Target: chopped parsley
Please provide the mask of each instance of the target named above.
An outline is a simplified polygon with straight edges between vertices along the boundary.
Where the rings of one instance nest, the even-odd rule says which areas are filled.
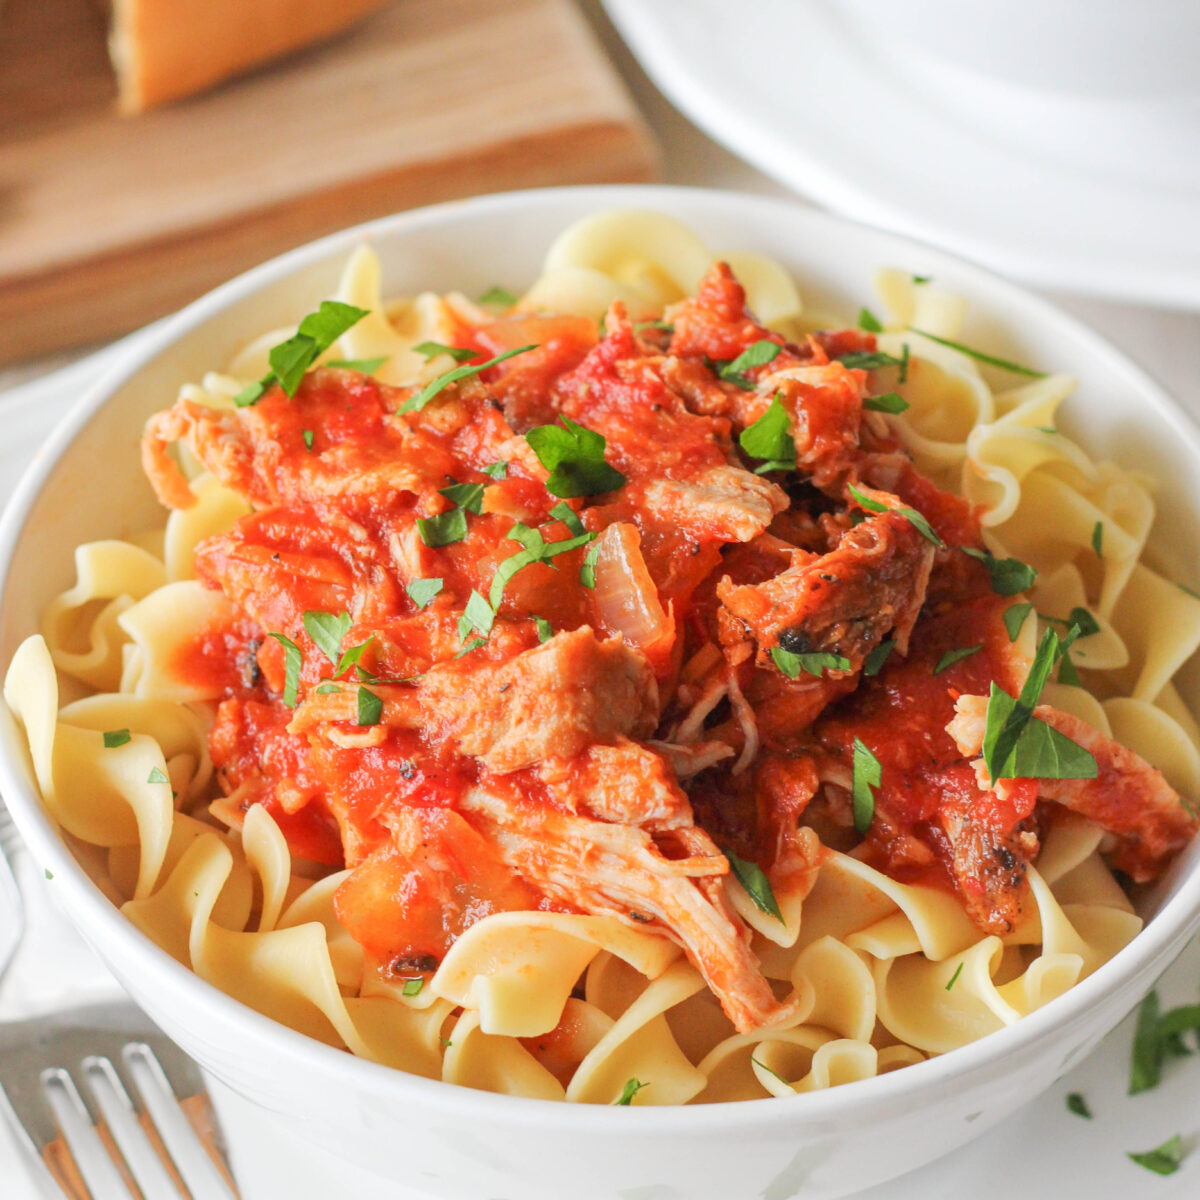
[[[725,382],[731,383],[744,390],[754,390],[755,384],[745,373],[771,362],[781,353],[782,346],[767,339],[759,339],[731,361],[718,366],[717,372],[720,379]]]
[[[442,391],[450,385],[477,375],[483,371],[517,355],[536,349],[536,345],[532,344],[513,349],[496,356],[480,364],[468,366],[462,365],[451,369],[437,377],[399,407],[398,413],[420,411]]]
[[[945,989],[948,993],[952,989],[958,980],[963,970],[964,962],[960,961],[949,982],[945,985]]]
[[[597,541],[589,549],[580,568],[579,577],[582,585],[590,589],[594,589],[596,584],[595,569],[600,550],[600,545]]]
[[[867,496],[853,485],[849,485],[849,490],[857,504],[868,511],[878,513],[893,511],[904,517],[927,540],[937,547],[943,547],[945,543],[922,514],[912,507],[900,507],[892,508]]]
[[[479,483],[457,483],[439,490],[439,493],[467,512],[478,515],[482,514],[482,503],[486,485]]]
[[[846,368],[872,370],[888,366],[901,366],[902,360],[890,354],[880,351],[853,351],[840,356],[838,359]]]
[[[866,331],[874,333],[879,333],[883,332],[883,326],[876,316],[867,308],[863,306],[860,310],[857,321],[858,327]]]
[[[913,274],[911,277],[913,284],[917,285],[921,285],[929,283],[933,277]]]
[[[955,350],[975,360],[1009,372],[1033,378],[1045,378],[1047,373],[1030,368],[999,357],[988,354],[958,342],[935,335],[913,327],[912,331],[934,342]]]
[[[424,543],[432,549],[456,543],[464,539],[467,533],[466,512],[461,508],[455,508],[444,513],[426,518],[418,518],[416,523],[419,535]]]
[[[796,450],[794,441],[790,433],[790,419],[777,393],[764,414],[744,429],[739,436],[739,446],[752,458],[768,460],[755,470],[757,474],[776,469],[796,469]]]
[[[1080,1117],[1090,1120],[1094,1117],[1083,1095],[1077,1092],[1071,1092],[1066,1097],[1066,1107],[1072,1113]]]
[[[1128,1156],[1134,1163],[1160,1175],[1166,1176],[1173,1174],[1179,1169],[1184,1157],[1184,1152],[1181,1136],[1177,1134],[1153,1150],[1139,1153],[1129,1152]]]
[[[1104,531],[1103,522],[1097,521],[1094,526],[1091,537],[1091,545],[1097,557],[1103,558],[1103,533]]]
[[[476,636],[469,641],[454,655],[455,659],[460,658],[486,645],[486,639]]]
[[[302,437],[307,451],[311,453],[314,443],[314,431],[310,429],[304,429],[302,432]]]
[[[341,693],[344,689],[340,684],[327,680],[318,685],[315,690],[316,694],[323,695]]]
[[[521,570],[536,562],[550,562],[553,558],[593,542],[599,535],[586,531],[572,510],[563,502],[551,509],[551,515],[562,521],[572,530],[577,527],[581,533],[571,538],[556,542],[546,542],[540,531],[516,521],[505,536],[519,543],[524,548],[500,563],[490,585],[488,599],[493,609],[499,610],[508,581]],[[560,509],[568,513],[569,521],[560,514]],[[594,587],[594,558],[592,564]]]
[[[103,734],[103,744],[105,748],[117,748],[131,742],[131,731],[127,728],[117,730],[105,731]]]
[[[1096,761],[1090,753],[1032,714],[1055,662],[1074,638],[1072,633],[1062,643],[1052,630],[1047,630],[1041,641],[1019,698],[1015,700],[993,682],[987,708],[983,755],[992,781],[1005,778],[1096,778],[1098,771]]]
[[[1027,590],[1032,587],[1037,577],[1037,571],[1032,567],[1014,558],[997,559],[990,552],[965,546],[961,548],[964,553],[982,563],[988,571],[993,591],[999,596],[1011,596]]]
[[[469,348],[455,347],[432,341],[425,341],[413,347],[414,351],[422,355],[428,361],[443,354],[450,357],[456,362],[462,363],[477,355],[476,351]]]
[[[546,618],[534,615],[533,619],[535,622],[538,633],[539,643],[543,644],[551,639],[554,635],[554,631],[552,625]]]
[[[335,301],[322,301],[317,312],[308,314],[300,323],[296,334],[271,349],[269,356],[271,371],[261,379],[245,387],[233,399],[237,407],[252,406],[276,382],[290,398],[294,396],[306,372],[315,362],[338,338],[367,314],[367,310]]]
[[[638,321],[634,325],[635,331],[640,332],[650,329],[666,332],[670,334],[674,334],[674,325],[661,319],[654,319]]]
[[[1029,601],[1012,605],[1005,611],[1003,619],[1011,642],[1015,642],[1025,622],[1033,608],[1033,604]]]
[[[489,288],[478,297],[478,303],[482,305],[506,308],[511,308],[517,304],[518,297],[508,290],[500,286],[496,285]]]
[[[792,1088],[793,1086],[777,1072],[755,1057],[751,1056],[751,1061],[753,1064],[773,1077],[786,1087]]]
[[[758,864],[741,858],[727,848],[721,848],[730,865],[731,872],[759,910],[774,917],[782,923],[783,918],[768,878]]]
[[[1180,1006],[1160,1015],[1159,997],[1156,991],[1151,991],[1144,999],[1139,1009],[1137,1023],[1131,1053],[1129,1094],[1133,1095],[1156,1088],[1160,1082],[1165,1057],[1190,1055],[1193,1051],[1182,1038],[1188,1031],[1200,1031],[1200,1004]]]
[[[285,662],[285,686],[282,698],[285,705],[293,708],[297,705],[299,676],[302,663],[302,653],[298,645],[285,635],[278,632],[269,632],[268,636],[276,640],[284,648]]]
[[[614,1101],[614,1105],[619,1106],[630,1106],[634,1097],[640,1090],[650,1085],[639,1081],[636,1077],[630,1077],[626,1082],[618,1099]]]
[[[472,590],[463,612],[458,621],[457,626],[460,640],[465,642],[474,630],[485,638],[490,634],[494,621],[495,613],[492,607],[477,590]]]
[[[849,658],[829,652],[793,653],[777,645],[770,649],[770,656],[780,671],[790,679],[796,679],[802,670],[815,677],[821,677],[826,670],[834,670],[847,671],[851,669]]]
[[[365,687],[360,685],[357,695],[357,724],[361,726],[370,726],[377,725],[381,720],[383,708],[383,702],[380,697]]]
[[[420,994],[423,988],[425,981],[423,977],[419,977],[406,980],[401,993],[406,997],[414,997]]]
[[[341,655],[341,645],[353,621],[347,611],[336,615],[329,612],[315,610],[304,612],[302,620],[305,631],[316,646],[333,665],[337,664]]]
[[[151,769],[147,778],[147,783],[154,784],[165,784],[169,783],[169,777],[158,767],[156,766]]]
[[[444,585],[443,579],[439,577],[413,580],[406,587],[407,594],[419,610],[425,609],[442,590]]]
[[[872,677],[878,675],[895,647],[896,642],[894,638],[882,642],[871,651],[864,660],[863,673],[865,677]]]
[[[983,648],[981,644],[973,646],[954,649],[945,652],[939,659],[931,674],[935,675],[940,674],[956,663],[979,652]]]
[[[624,485],[627,478],[604,460],[606,441],[604,436],[573,421],[564,415],[562,426],[555,424],[534,427],[526,433],[525,438],[543,467],[550,472],[545,486],[551,494],[563,498],[573,498],[610,492]]]
[[[910,407],[907,401],[896,392],[892,391],[878,396],[865,398],[862,403],[865,410],[897,415],[906,411]]]
[[[333,368],[352,370],[365,375],[371,375],[389,359],[387,355],[367,359],[335,360],[329,361],[326,366]]]
[[[853,746],[852,800],[855,829],[864,836],[869,830],[875,812],[875,799],[873,789],[881,785],[882,771],[880,762],[860,738],[856,737]]]
[[[499,460],[490,464],[484,466],[480,469],[482,473],[496,480],[502,480],[507,478],[508,468],[508,461]]]

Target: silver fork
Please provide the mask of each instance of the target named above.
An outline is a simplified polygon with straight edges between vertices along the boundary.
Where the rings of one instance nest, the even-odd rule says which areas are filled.
[[[134,1004],[117,1002],[66,1009],[32,1020],[0,1023],[0,1111],[10,1127],[33,1178],[48,1200],[181,1200],[237,1200],[220,1133],[199,1069]],[[24,923],[20,894],[9,864],[21,847],[7,810],[0,803],[0,905],[7,901],[14,913],[12,921],[0,921],[0,977],[5,973],[18,946]]]

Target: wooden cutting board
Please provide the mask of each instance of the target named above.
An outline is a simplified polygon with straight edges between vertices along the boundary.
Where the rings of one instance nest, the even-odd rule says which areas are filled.
[[[657,152],[629,97],[571,0],[396,0],[350,33],[178,106],[133,119],[116,117],[102,25],[90,0],[9,0],[0,7],[0,363],[115,336],[178,307],[252,264],[333,229],[408,207],[468,194],[550,184],[644,180],[656,174]]]

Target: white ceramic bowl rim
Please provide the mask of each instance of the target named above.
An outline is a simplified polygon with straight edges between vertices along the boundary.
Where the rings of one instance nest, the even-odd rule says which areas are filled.
[[[62,890],[68,913],[80,912],[86,936],[94,924],[148,980],[148,987],[165,994],[192,992],[222,1026],[237,1026],[274,1052],[311,1065],[314,1078],[345,1075],[396,1104],[412,1103],[456,1117],[496,1123],[535,1123],[544,1129],[575,1133],[619,1130],[623,1136],[652,1139],[677,1133],[762,1131],[781,1125],[832,1125],[852,1110],[866,1126],[874,1113],[919,1104],[923,1096],[946,1095],[967,1075],[1002,1073],[1005,1058],[1042,1041],[1048,1050],[1057,1032],[1132,974],[1160,974],[1169,964],[1179,932],[1200,921],[1200,868],[1191,872],[1143,931],[1112,959],[1068,992],[1018,1022],[948,1054],[849,1085],[795,1096],[684,1107],[644,1106],[632,1116],[616,1106],[582,1105],[503,1096],[409,1075],[322,1044],[250,1009],[200,978],[141,933],[94,885],[50,824],[33,784],[22,739],[7,712],[0,726],[0,787],[25,841]],[[757,212],[789,212],[818,227],[858,227],[894,247],[897,261],[918,248],[925,260],[975,272],[1001,300],[1011,301],[1025,313],[1066,325],[1090,352],[1136,382],[1200,463],[1200,438],[1190,418],[1145,371],[1077,320],[1021,288],[944,251],[786,201],[719,190],[657,186],[614,185],[512,192],[438,205],[384,217],[307,244],[236,277],[167,319],[81,397],[24,475],[0,519],[0,596],[5,591],[20,533],[57,460],[109,397],[158,355],[234,301],[337,251],[348,252],[360,241],[381,235],[415,234],[450,217],[524,212],[572,197],[595,207],[727,209],[732,200],[742,207],[749,225]]]

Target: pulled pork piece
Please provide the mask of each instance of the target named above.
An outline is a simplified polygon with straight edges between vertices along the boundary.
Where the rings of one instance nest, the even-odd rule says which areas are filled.
[[[970,917],[981,928],[1000,937],[1012,931],[1019,918],[1029,890],[1027,847],[1037,848],[1036,838],[1020,829],[1018,823],[1030,814],[1036,801],[1036,791],[1028,786],[1005,790],[1004,803],[989,802],[989,793],[982,791],[971,767],[965,763],[924,778],[939,793],[937,820],[950,845],[951,853],[948,866]]]
[[[704,832],[693,826],[680,826],[656,836],[645,829],[575,816],[521,798],[518,789],[501,786],[472,788],[463,798],[461,810],[510,867],[552,901],[587,913],[641,921],[648,930],[657,927],[683,947],[720,1001],[728,1017],[742,1033],[786,1024],[796,1017],[795,1000],[778,1001],[749,946],[749,933],[726,903],[722,883],[729,864]]]
[[[645,488],[645,504],[659,520],[669,521],[692,537],[723,542],[748,542],[765,531],[774,516],[786,510],[789,502],[785,493],[776,485],[739,467],[721,466],[708,469],[691,481],[668,479],[651,482]]]
[[[383,725],[420,730],[435,742],[450,741],[461,754],[477,757],[492,771],[505,774],[548,758],[572,758],[596,742],[610,742],[623,735],[648,738],[657,723],[657,689],[653,672],[644,656],[617,637],[601,641],[587,626],[555,636],[545,644],[500,663],[475,661],[469,657],[434,666],[412,687],[379,686],[375,689],[384,700]],[[357,722],[357,690],[349,685],[340,692],[308,696],[288,728],[294,733],[303,733],[324,722]]]
[[[1155,879],[1195,834],[1200,822],[1185,806],[1180,797],[1159,772],[1139,756],[1079,718],[1046,705],[1037,705],[1033,714],[1087,751],[1096,759],[1098,774],[1095,779],[1037,779],[1038,796],[1058,803],[1096,822],[1115,836],[1117,844],[1111,858],[1115,866],[1139,883]],[[947,728],[963,754],[973,758],[982,752],[986,724],[987,696],[965,695],[957,699],[956,715]],[[981,760],[975,765],[979,776],[986,782],[986,769]]]
[[[761,584],[737,586],[727,577],[719,582],[716,592],[724,607],[720,614],[722,641],[729,646],[751,635],[758,643],[757,663],[768,667],[772,646],[797,654],[828,652],[845,656],[855,671],[890,630],[894,630],[898,648],[902,654],[921,608],[933,560],[934,549],[900,513],[890,511],[869,517],[845,533],[832,551],[822,556],[798,555],[796,565]]]

